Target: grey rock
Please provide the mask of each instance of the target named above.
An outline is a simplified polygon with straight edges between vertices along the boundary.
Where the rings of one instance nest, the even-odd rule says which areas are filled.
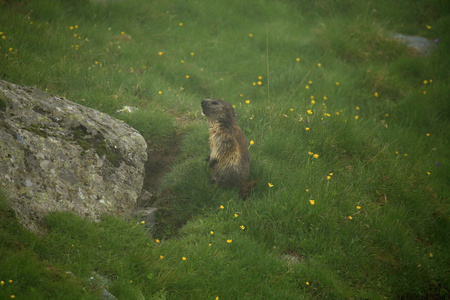
[[[145,226],[149,231],[150,236],[153,232],[154,227],[156,224],[156,217],[157,207],[147,207],[137,210],[135,213],[136,218],[137,218],[141,221],[145,222]]]
[[[429,40],[423,37],[418,36],[414,36],[399,34],[400,33],[395,33],[391,35],[392,38],[400,43],[404,44],[415,54],[426,56],[429,56],[433,50],[434,49],[436,48],[436,44]]]
[[[89,283],[94,287],[100,290],[101,294],[100,298],[103,299],[108,299],[112,300],[117,299],[116,297],[107,290],[109,282],[109,280],[95,272],[94,271],[92,275],[89,279]]]
[[[122,109],[116,111],[115,113],[131,113],[137,111],[138,109],[137,107],[127,106],[123,106]]]
[[[16,85],[0,80],[0,185],[9,197],[12,207],[25,227],[33,231],[40,231],[42,220],[50,211],[68,211],[97,220],[104,214],[122,215],[127,216],[131,215],[141,192],[144,178],[144,164],[147,159],[146,143],[143,137],[134,129],[122,122],[96,110],[85,107],[34,88]]]

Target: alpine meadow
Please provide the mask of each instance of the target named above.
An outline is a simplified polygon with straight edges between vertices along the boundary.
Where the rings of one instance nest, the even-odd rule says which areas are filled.
[[[0,79],[40,89],[113,116],[139,130],[151,149],[165,151],[170,168],[161,175],[155,188],[156,224],[151,228],[137,216],[126,219],[105,215],[99,223],[68,212],[53,212],[45,218],[46,234],[25,231],[9,203],[14,196],[3,192],[0,197],[0,299],[438,299],[449,299],[450,273],[450,95],[450,2],[445,0],[313,0],[247,1],[165,0],[0,0]],[[244,202],[236,189],[225,190],[209,183],[208,153],[208,123],[200,108],[201,99],[223,99],[234,106],[240,127],[247,138],[251,159],[250,180],[257,181],[249,197]],[[424,54],[394,38],[395,34],[426,38],[430,43],[429,52]],[[134,112],[115,113],[125,106],[137,108]]]

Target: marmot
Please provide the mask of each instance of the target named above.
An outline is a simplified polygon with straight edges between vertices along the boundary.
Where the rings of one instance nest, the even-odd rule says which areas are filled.
[[[212,99],[206,99],[201,101],[202,112],[207,117],[209,125],[209,134],[210,154],[206,161],[208,161],[211,173],[211,181],[221,187],[224,188],[240,187],[240,196],[245,199],[249,196],[250,190],[253,184],[248,182],[250,171],[250,156],[247,141],[241,129],[237,123],[235,110],[230,104],[222,100]]]

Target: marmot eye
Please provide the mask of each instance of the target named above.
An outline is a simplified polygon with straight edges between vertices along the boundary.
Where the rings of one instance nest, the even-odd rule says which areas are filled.
[[[213,100],[212,105],[218,105],[218,102],[214,101]]]

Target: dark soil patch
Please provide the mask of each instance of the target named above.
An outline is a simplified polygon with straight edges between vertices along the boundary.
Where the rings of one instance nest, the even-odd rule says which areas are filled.
[[[173,163],[180,153],[181,135],[182,134],[176,133],[167,143],[154,145],[151,141],[147,143],[147,152],[148,158],[145,167],[145,175],[142,194],[137,203],[138,207],[144,207],[155,206],[159,203],[157,195],[159,191],[159,187],[164,177],[171,169]]]

